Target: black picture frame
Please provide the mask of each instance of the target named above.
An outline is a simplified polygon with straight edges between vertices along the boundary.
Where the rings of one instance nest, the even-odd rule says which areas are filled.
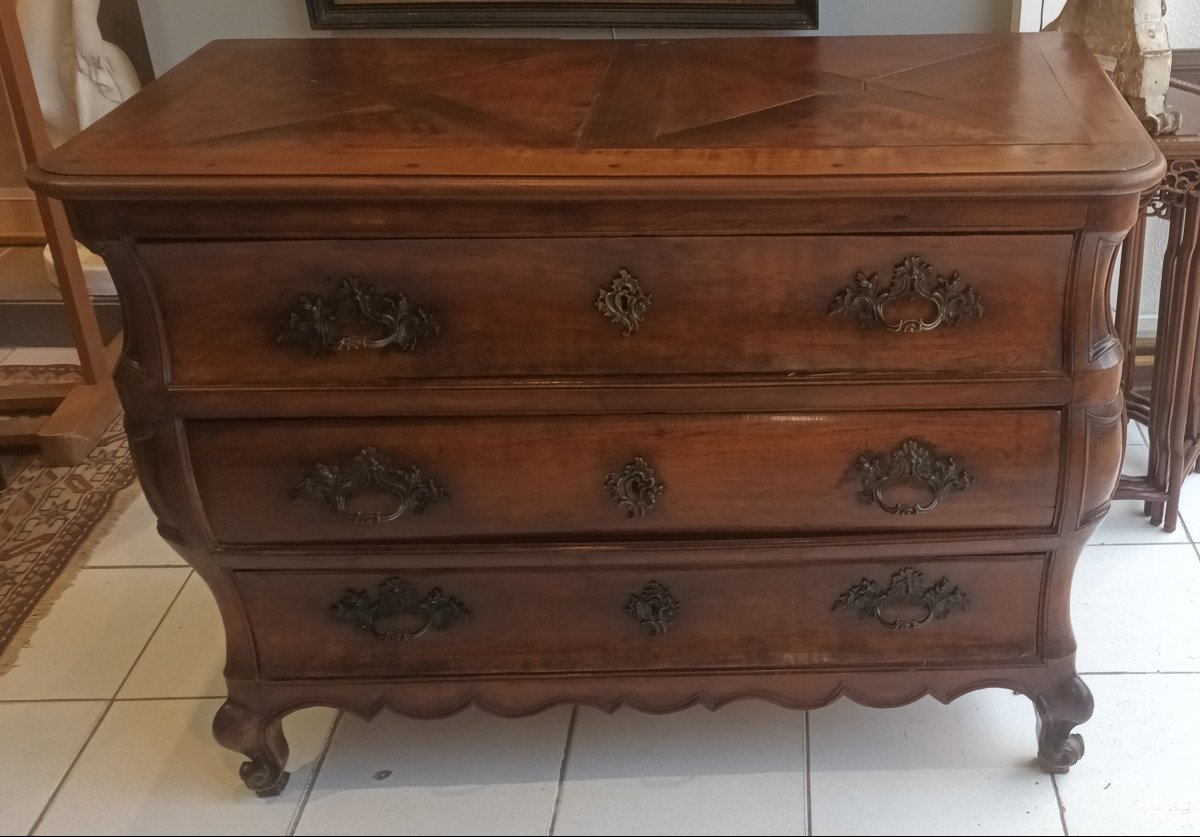
[[[306,0],[312,27],[318,29],[464,27],[651,27],[761,29],[818,29],[818,0],[708,0],[701,2],[686,0],[660,0],[656,2],[584,0],[504,0],[500,2],[472,2],[468,0],[387,0],[383,2],[363,2],[359,0]]]

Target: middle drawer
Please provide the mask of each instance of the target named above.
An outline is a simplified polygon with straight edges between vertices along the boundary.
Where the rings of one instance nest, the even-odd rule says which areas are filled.
[[[188,443],[200,498],[217,541],[232,544],[538,537],[568,540],[647,535],[807,533],[906,529],[1050,528],[1054,523],[1062,450],[1062,414],[1056,410],[899,412],[654,416],[588,416],[378,420],[197,420],[188,423]]]

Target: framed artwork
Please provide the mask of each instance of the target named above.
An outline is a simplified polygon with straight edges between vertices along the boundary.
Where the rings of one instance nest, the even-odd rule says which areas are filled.
[[[313,28],[382,28],[495,26],[500,27],[633,27],[817,29],[817,0],[614,0],[306,0]]]

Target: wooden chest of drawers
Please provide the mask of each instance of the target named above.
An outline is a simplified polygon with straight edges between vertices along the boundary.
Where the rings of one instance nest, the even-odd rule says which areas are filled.
[[[564,702],[663,711],[751,696],[811,708],[843,695],[882,707],[994,685],[1027,693],[1038,709],[1041,765],[1064,772],[1083,752],[1073,728],[1091,715],[1091,696],[1075,672],[1068,596],[1074,561],[1108,506],[1124,444],[1119,355],[1107,306],[1112,257],[1163,162],[1081,43],[1051,35],[625,42],[370,40],[223,42],[209,46],[40,164],[30,181],[65,202],[79,237],[106,257],[127,308],[127,347],[117,375],[138,468],[163,533],[211,585],[227,625],[229,698],[213,724],[218,741],[248,756],[242,778],[260,794],[278,793],[287,779],[281,716],[306,704],[440,716],[473,704],[514,716]]]

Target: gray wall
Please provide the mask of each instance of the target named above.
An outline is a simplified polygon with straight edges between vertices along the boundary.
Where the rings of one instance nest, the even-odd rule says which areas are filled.
[[[218,38],[287,37],[338,37],[327,31],[315,32],[310,29],[304,0],[138,0],[156,73],[162,73],[208,42]],[[894,34],[948,32],[1008,31],[1012,13],[1012,0],[823,0],[821,7],[821,34]],[[547,35],[561,37],[637,37],[692,34],[667,30],[629,30],[594,29],[583,30],[469,30],[470,35]],[[463,30],[409,30],[383,33],[392,36],[463,34]]]

